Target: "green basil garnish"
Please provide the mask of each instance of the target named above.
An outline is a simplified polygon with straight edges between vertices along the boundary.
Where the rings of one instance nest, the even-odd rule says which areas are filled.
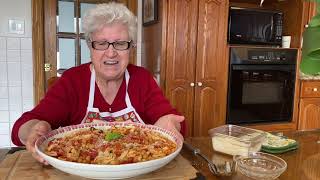
[[[124,136],[119,133],[114,132],[110,132],[105,135],[105,140],[110,141],[118,139],[123,137]]]

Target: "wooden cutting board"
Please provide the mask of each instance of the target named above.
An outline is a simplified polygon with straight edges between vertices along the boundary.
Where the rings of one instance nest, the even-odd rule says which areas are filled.
[[[87,178],[82,178],[78,176],[68,174],[61,171],[51,166],[45,166],[39,163],[33,158],[29,152],[24,150],[22,151],[18,151],[13,154],[7,155],[5,159],[0,163],[0,179],[3,180],[40,180],[59,180],[63,179],[74,180],[84,180]],[[165,166],[158,170],[147,174],[132,178],[131,179],[151,180],[162,179],[191,179],[196,177],[196,171],[187,160],[180,155],[178,155],[175,159]]]

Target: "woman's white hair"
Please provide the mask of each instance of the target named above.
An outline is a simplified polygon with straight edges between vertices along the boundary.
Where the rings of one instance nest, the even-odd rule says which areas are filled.
[[[92,33],[98,31],[102,28],[111,24],[116,23],[121,23],[127,26],[130,40],[132,40],[135,44],[137,37],[137,19],[135,15],[124,5],[120,3],[111,2],[109,3],[101,4],[97,4],[95,8],[89,9],[85,14],[83,18],[82,26],[87,43],[88,42],[92,41],[91,37]]]

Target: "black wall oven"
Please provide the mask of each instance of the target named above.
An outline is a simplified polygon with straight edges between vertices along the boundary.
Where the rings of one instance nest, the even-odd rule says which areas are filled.
[[[292,120],[295,85],[297,50],[293,49],[261,48],[232,47],[230,50],[230,66],[229,75],[228,96],[227,119],[227,123],[232,124],[246,124],[264,122],[287,122]]]

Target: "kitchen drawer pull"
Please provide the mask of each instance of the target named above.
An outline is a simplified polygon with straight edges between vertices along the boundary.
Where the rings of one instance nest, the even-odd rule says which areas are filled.
[[[190,83],[190,86],[193,87],[195,86],[195,83],[191,82],[193,83]]]
[[[203,84],[202,83],[202,82],[199,82],[197,83],[200,88]]]
[[[317,88],[313,88],[312,91],[317,92]]]

